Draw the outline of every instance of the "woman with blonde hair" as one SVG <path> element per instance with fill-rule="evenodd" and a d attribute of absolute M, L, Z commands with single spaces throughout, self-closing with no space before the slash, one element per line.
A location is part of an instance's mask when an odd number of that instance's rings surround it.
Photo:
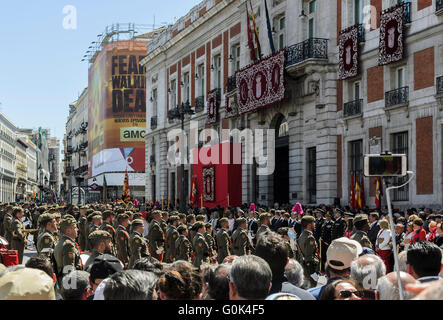
<path fill-rule="evenodd" d="M 402 244 L 404 247 L 404 251 L 407 251 L 410 245 L 411 239 L 414 234 L 413 223 L 414 222 L 409 222 L 407 225 L 407 231 L 403 241 Z"/>
<path fill-rule="evenodd" d="M 385 219 L 381 219 L 379 222 L 380 227 L 380 231 L 378 232 L 376 244 L 376 251 L 385 264 L 386 268 L 386 273 L 391 272 L 390 261 L 390 257 L 392 253 L 391 242 L 392 241 L 391 232 L 389 228 L 389 222 Z"/>

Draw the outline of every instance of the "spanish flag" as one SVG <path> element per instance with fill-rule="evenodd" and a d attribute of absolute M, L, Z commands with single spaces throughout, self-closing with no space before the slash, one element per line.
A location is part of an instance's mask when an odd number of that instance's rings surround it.
<path fill-rule="evenodd" d="M 355 209 L 360 209 L 362 208 L 361 195 L 361 190 L 358 177 L 356 177 L 355 192 Z"/>
<path fill-rule="evenodd" d="M 129 179 L 127 170 L 126 168 L 124 183 L 123 188 L 122 197 L 124 201 L 124 202 L 129 203 L 130 201 L 130 196 Z"/>
<path fill-rule="evenodd" d="M 195 206 L 195 202 L 197 199 L 197 190 L 196 185 L 197 181 L 196 177 L 194 177 L 192 183 L 191 187 L 190 200 L 191 206 Z"/>
<path fill-rule="evenodd" d="M 261 58 L 261 45 L 259 39 L 258 30 L 256 26 L 255 16 L 254 13 L 251 1 L 249 1 L 249 2 L 251 9 L 251 14 L 254 30 L 255 38 L 257 46 L 257 51 L 258 60 L 262 59 Z"/>

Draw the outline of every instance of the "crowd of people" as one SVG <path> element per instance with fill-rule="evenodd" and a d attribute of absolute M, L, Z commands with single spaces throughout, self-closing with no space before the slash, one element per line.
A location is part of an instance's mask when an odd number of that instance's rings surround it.
<path fill-rule="evenodd" d="M 131 204 L 90 204 L 86 206 L 26 203 L 0 205 L 0 235 L 6 239 L 10 249 L 17 250 L 19 265 L 6 267 L 0 263 L 0 299 L 115 300 L 360 300 L 400 300 L 399 281 L 405 299 L 443 299 L 442 258 L 443 240 L 442 213 L 425 208 L 394 212 L 395 234 L 391 233 L 390 221 L 382 211 L 361 210 L 324 206 L 303 208 L 299 203 L 293 207 L 268 208 L 245 204 L 241 207 L 189 208 L 186 213 L 149 206 L 142 213 L 139 206 Z M 24 250 L 30 239 L 31 234 L 37 253 L 23 264 Z M 393 251 L 398 252 L 398 266 L 395 266 Z"/>

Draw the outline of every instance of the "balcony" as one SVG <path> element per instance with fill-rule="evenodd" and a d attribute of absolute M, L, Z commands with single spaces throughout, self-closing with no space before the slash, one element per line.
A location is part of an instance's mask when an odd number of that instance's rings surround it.
<path fill-rule="evenodd" d="M 198 113 L 203 111 L 204 109 L 204 96 L 200 96 L 195 99 L 195 112 Z"/>
<path fill-rule="evenodd" d="M 401 87 L 403 88 L 396 89 L 385 93 L 385 108 L 393 108 L 398 107 L 407 106 L 409 102 L 409 87 Z"/>
<path fill-rule="evenodd" d="M 232 92 L 237 89 L 236 78 L 236 76 L 234 75 L 229 77 L 228 78 L 228 79 L 226 91 L 228 93 Z"/>
<path fill-rule="evenodd" d="M 394 6 L 383 11 L 382 10 L 382 14 L 383 14 L 392 10 L 392 8 L 397 8 L 400 4 L 404 4 L 403 22 L 407 25 L 411 23 L 411 2 L 403 0 L 399 0 L 397 5 Z"/>
<path fill-rule="evenodd" d="M 290 46 L 286 48 L 286 58 L 285 67 L 291 69 L 295 66 L 307 60 L 312 59 L 328 60 L 328 39 L 310 38 L 300 43 Z"/>
<path fill-rule="evenodd" d="M 153 130 L 157 128 L 158 121 L 158 117 L 156 116 L 151 117 L 151 121 L 150 119 L 151 125 L 150 123 L 151 130 Z"/>
<path fill-rule="evenodd" d="M 436 0 L 436 13 L 435 11 L 436 15 L 438 15 L 443 14 L 443 0 Z"/>
<path fill-rule="evenodd" d="M 344 104 L 344 118 L 348 118 L 357 116 L 361 116 L 362 114 L 363 99 L 356 99 L 358 100 L 351 101 Z"/>
<path fill-rule="evenodd" d="M 443 96 L 443 76 L 439 76 L 441 77 L 437 77 L 436 82 L 436 90 L 437 96 Z"/>

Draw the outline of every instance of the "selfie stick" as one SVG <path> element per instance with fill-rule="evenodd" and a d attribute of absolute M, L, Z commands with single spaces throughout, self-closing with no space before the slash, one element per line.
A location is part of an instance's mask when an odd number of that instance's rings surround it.
<path fill-rule="evenodd" d="M 400 297 L 400 300 L 404 300 L 404 297 L 400 274 L 398 254 L 397 249 L 396 251 L 397 246 L 394 227 L 394 223 L 390 198 L 390 190 L 402 188 L 403 187 L 410 183 L 413 179 L 415 175 L 413 171 L 407 171 L 407 174 L 412 176 L 411 177 L 407 182 L 402 185 L 398 186 L 387 187 L 385 179 L 384 182 L 386 187 L 386 196 L 388 207 L 390 222 L 391 235 L 393 243 L 393 250 L 395 265 L 395 270 L 397 274 L 397 278 Z"/>

